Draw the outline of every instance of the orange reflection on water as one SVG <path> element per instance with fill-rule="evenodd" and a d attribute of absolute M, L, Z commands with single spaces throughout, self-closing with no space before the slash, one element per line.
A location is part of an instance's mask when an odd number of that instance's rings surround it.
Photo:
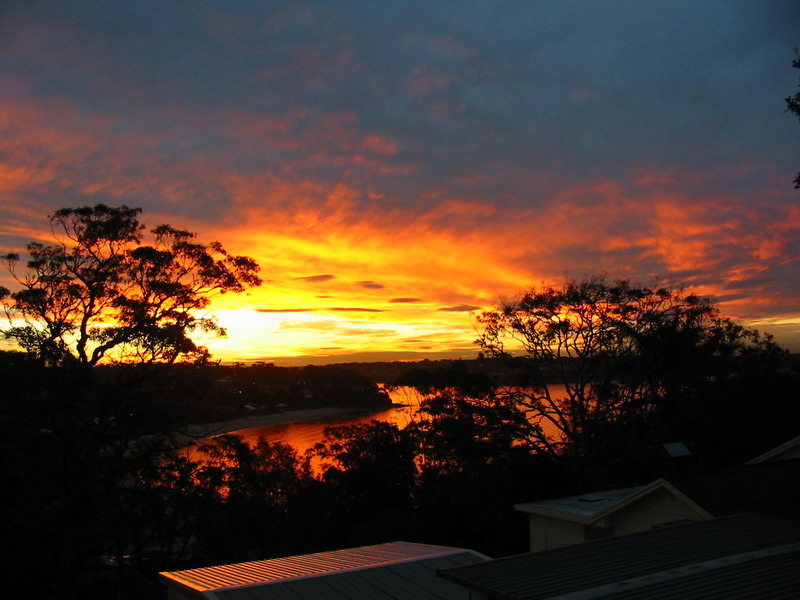
<path fill-rule="evenodd" d="M 199 469 L 210 467 L 235 470 L 237 466 L 233 453 L 229 461 L 213 442 L 223 440 L 224 435 L 234 435 L 241 439 L 241 443 L 254 448 L 265 441 L 271 444 L 282 444 L 290 447 L 296 454 L 299 466 L 306 457 L 312 473 L 320 475 L 319 458 L 314 458 L 309 451 L 317 444 L 323 442 L 327 428 L 365 424 L 375 421 L 389 422 L 402 428 L 420 419 L 420 402 L 424 396 L 409 386 L 386 389 L 395 405 L 385 410 L 369 411 L 358 409 L 337 411 L 331 415 L 310 420 L 288 421 L 237 430 L 211 437 L 188 447 L 182 451 L 189 460 L 198 464 Z M 561 436 L 556 426 L 546 420 L 540 423 L 548 437 L 557 441 Z M 556 384 L 549 387 L 554 398 L 563 399 L 567 395 L 564 386 Z M 217 490 L 220 495 L 226 496 L 227 485 L 223 482 Z M 287 418 L 298 417 L 299 412 L 286 413 Z M 235 475 L 229 473 L 222 476 L 223 480 Z"/>
<path fill-rule="evenodd" d="M 197 463 L 201 468 L 209 466 L 223 468 L 236 467 L 235 459 L 226 460 L 218 451 L 215 441 L 221 441 L 224 435 L 235 435 L 245 444 L 255 448 L 262 440 L 272 444 L 281 444 L 291 447 L 300 459 L 317 444 L 323 441 L 325 436 L 325 429 L 333 427 L 367 424 L 373 421 L 381 421 L 395 424 L 402 428 L 414 420 L 419 409 L 420 396 L 412 388 L 396 388 L 388 391 L 393 402 L 393 407 L 381 410 L 343 409 L 317 419 L 288 421 L 237 430 L 211 437 L 186 447 L 181 452 L 189 461 Z M 302 411 L 286 413 L 287 418 L 296 417 Z M 313 460 L 310 465 L 315 472 Z"/>
<path fill-rule="evenodd" d="M 324 432 L 326 428 L 367 423 L 375 420 L 397 423 L 401 426 L 405 424 L 402 419 L 408 415 L 408 410 L 404 407 L 397 407 L 380 411 L 371 411 L 355 410 L 350 413 L 342 413 L 335 417 L 309 421 L 290 422 L 274 425 L 268 425 L 235 431 L 234 433 L 242 438 L 246 443 L 255 444 L 262 438 L 271 443 L 278 442 L 292 446 L 300 455 L 310 449 L 324 438 Z"/>

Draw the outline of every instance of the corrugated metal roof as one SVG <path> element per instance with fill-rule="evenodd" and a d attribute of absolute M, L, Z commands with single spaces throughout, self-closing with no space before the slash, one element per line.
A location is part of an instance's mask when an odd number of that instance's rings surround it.
<path fill-rule="evenodd" d="M 436 575 L 437 570 L 470 564 L 480 559 L 470 552 L 455 554 L 341 573 L 337 572 L 310 578 L 219 591 L 214 594 L 220 600 L 280 600 L 284 599 L 367 600 L 468 600 L 468 590 L 454 583 L 444 580 Z"/>
<path fill-rule="evenodd" d="M 717 569 L 693 574 L 663 582 L 656 586 L 645 586 L 601 596 L 605 600 L 657 600 L 661 599 L 704 600 L 711 598 L 723 598 L 727 600 L 742 600 L 756 598 L 767 598 L 773 600 L 798 598 L 800 590 L 800 550 L 777 555 L 755 558 L 747 562 Z"/>
<path fill-rule="evenodd" d="M 279 597 L 282 592 L 289 593 L 286 597 L 297 598 L 296 592 L 305 588 L 317 589 L 328 587 L 326 595 L 309 595 L 300 597 L 330 597 L 357 598 L 360 590 L 367 593 L 366 597 L 376 597 L 370 587 L 381 582 L 384 586 L 393 579 L 396 586 L 409 585 L 409 577 L 416 570 L 425 571 L 431 586 L 446 587 L 452 595 L 434 596 L 430 598 L 453 598 L 452 591 L 459 591 L 459 587 L 435 577 L 437 569 L 487 560 L 485 556 L 469 550 L 405 542 L 394 542 L 385 544 L 311 554 L 161 573 L 162 579 L 168 583 L 200 593 L 214 592 L 217 598 L 238 599 L 263 598 L 260 587 L 269 587 L 269 598 Z M 330 578 L 335 575 L 336 582 Z"/>
<path fill-rule="evenodd" d="M 741 515 L 670 527 L 624 536 L 604 539 L 550 551 L 520 555 L 469 566 L 440 571 L 442 577 L 487 594 L 494 598 L 509 600 L 539 600 L 577 593 L 595 588 L 701 563 L 724 557 L 800 542 L 800 523 L 756 515 Z M 685 578 L 675 578 L 669 585 L 665 582 L 644 586 L 632 597 L 657 598 L 663 586 L 685 586 L 688 593 L 691 581 Z M 780 559 L 774 557 L 768 561 L 747 563 L 750 569 L 783 564 Z M 706 572 L 707 581 L 726 580 L 725 568 Z M 743 568 L 739 566 L 729 568 L 728 573 L 739 574 Z M 795 594 L 800 590 L 800 583 L 795 579 L 793 583 Z M 684 597 L 684 593 L 679 593 L 669 597 Z M 796 577 L 797 563 L 791 573 Z M 791 575 L 781 574 L 783 580 Z"/>
<path fill-rule="evenodd" d="M 788 459 L 779 461 L 750 464 L 698 473 L 670 480 L 674 487 L 715 516 L 724 516 L 742 513 L 757 513 L 790 518 L 797 515 L 800 504 L 800 459 Z"/>

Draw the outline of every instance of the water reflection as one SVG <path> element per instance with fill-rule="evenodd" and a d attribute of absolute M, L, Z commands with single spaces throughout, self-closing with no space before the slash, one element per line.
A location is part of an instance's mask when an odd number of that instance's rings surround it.
<path fill-rule="evenodd" d="M 292 446 L 300 455 L 324 439 L 324 428 L 365 423 L 377 420 L 395 424 L 403 428 L 417 417 L 421 395 L 412 387 L 397 387 L 395 388 L 385 388 L 395 406 L 388 409 L 377 411 L 354 410 L 348 413 L 340 414 L 333 418 L 268 425 L 234 431 L 230 433 L 241 436 L 247 443 L 254 444 L 261 436 L 271 442 L 281 442 Z M 566 397 L 565 386 L 556 384 L 550 386 L 552 394 L 556 397 Z M 554 426 L 543 422 L 546 433 L 556 438 L 558 433 Z"/>
<path fill-rule="evenodd" d="M 261 436 L 271 442 L 279 442 L 290 445 L 301 454 L 323 439 L 325 428 L 366 423 L 376 420 L 393 423 L 402 428 L 414 419 L 418 411 L 420 395 L 412 388 L 386 389 L 395 407 L 377 411 L 354 410 L 337 416 L 317 420 L 268 425 L 234 431 L 230 433 L 241 436 L 247 442 L 253 445 Z"/>

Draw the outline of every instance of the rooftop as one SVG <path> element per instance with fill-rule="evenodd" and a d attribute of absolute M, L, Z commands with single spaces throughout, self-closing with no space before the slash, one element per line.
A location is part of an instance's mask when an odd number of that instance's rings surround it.
<path fill-rule="evenodd" d="M 543 600 L 558 597 L 576 600 L 580 598 L 708 598 L 712 591 L 718 597 L 732 598 L 767 597 L 771 598 L 796 597 L 800 594 L 800 576 L 796 570 L 800 554 L 800 523 L 761 515 L 740 515 L 655 529 L 630 535 L 604 539 L 549 551 L 526 554 L 440 571 L 440 576 L 498 599 L 509 600 Z"/>
<path fill-rule="evenodd" d="M 297 598 L 345 598 L 349 597 L 446 600 L 466 597 L 463 588 L 436 577 L 436 570 L 488 560 L 486 556 L 470 550 L 405 542 L 391 543 L 303 555 L 161 573 L 162 580 L 188 598 L 217 598 L 221 600 L 255 600 L 284 597 Z"/>
<path fill-rule="evenodd" d="M 745 512 L 766 514 L 776 516 L 797 519 L 800 505 L 800 459 L 785 459 L 779 461 L 754 463 L 688 475 L 681 478 L 670 479 L 670 483 L 682 493 L 714 516 L 726 516 Z"/>
<path fill-rule="evenodd" d="M 780 445 L 750 460 L 747 464 L 759 463 L 776 460 L 783 460 L 787 458 L 796 458 L 800 452 L 800 436 L 796 436 Z"/>
<path fill-rule="evenodd" d="M 513 507 L 524 513 L 542 515 L 587 524 L 592 523 L 661 488 L 710 517 L 728 516 L 741 513 L 758 513 L 789 518 L 797 518 L 800 505 L 800 459 L 794 458 L 767 462 L 753 463 L 709 471 L 700 472 L 668 480 L 658 479 L 646 485 L 517 504 Z"/>
<path fill-rule="evenodd" d="M 635 494 L 641 488 L 635 487 L 581 494 L 574 496 L 549 499 L 527 503 L 517 504 L 513 508 L 522 512 L 574 518 L 578 516 L 579 520 L 590 522 L 596 520 L 600 515 Z"/>

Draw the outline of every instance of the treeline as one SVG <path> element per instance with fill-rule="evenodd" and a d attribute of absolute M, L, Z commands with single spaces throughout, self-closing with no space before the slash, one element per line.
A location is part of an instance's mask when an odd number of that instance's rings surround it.
<path fill-rule="evenodd" d="M 279 367 L 269 363 L 258 362 L 253 364 L 215 365 L 205 365 L 202 370 L 208 383 L 202 394 L 202 402 L 211 410 L 219 411 L 221 416 L 240 416 L 248 414 L 333 406 L 381 409 L 391 405 L 391 400 L 377 385 L 357 371 L 344 365 L 330 366 Z M 191 365 L 179 365 L 180 368 L 192 370 Z"/>
<path fill-rule="evenodd" d="M 415 361 L 393 361 L 336 363 L 329 366 L 344 369 L 358 373 L 374 383 L 385 384 L 401 381 L 409 375 L 415 372 L 422 371 L 433 374 L 446 372 L 466 366 L 469 371 L 489 378 L 497 384 L 510 384 L 514 382 L 513 370 L 509 370 L 509 365 L 484 356 L 480 351 L 475 359 L 426 359 Z M 550 370 L 554 378 L 558 376 L 557 360 L 555 360 Z"/>
<path fill-rule="evenodd" d="M 391 405 L 390 397 L 374 383 L 355 370 L 342 366 L 279 367 L 268 363 L 222 365 L 211 363 L 182 363 L 178 364 L 100 365 L 93 367 L 86 381 L 75 381 L 72 385 L 91 385 L 93 395 L 104 398 L 97 406 L 97 413 L 120 427 L 148 432 L 169 430 L 187 425 L 217 422 L 249 415 L 322 407 L 348 407 L 370 409 L 383 409 Z M 0 361 L 20 364 L 24 357 L 12 352 L 0 353 Z M 73 372 L 68 368 L 57 368 L 47 372 L 66 373 Z"/>

